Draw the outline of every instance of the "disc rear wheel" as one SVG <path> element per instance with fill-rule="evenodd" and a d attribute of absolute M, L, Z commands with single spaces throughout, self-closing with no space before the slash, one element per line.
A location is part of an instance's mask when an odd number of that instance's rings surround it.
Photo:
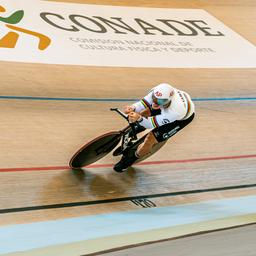
<path fill-rule="evenodd" d="M 84 167 L 97 161 L 105 156 L 110 152 L 117 146 L 121 139 L 121 137 L 120 132 L 111 132 L 96 138 L 85 145 L 75 153 L 71 159 L 69 164 L 72 169 L 78 169 L 82 167 Z"/>

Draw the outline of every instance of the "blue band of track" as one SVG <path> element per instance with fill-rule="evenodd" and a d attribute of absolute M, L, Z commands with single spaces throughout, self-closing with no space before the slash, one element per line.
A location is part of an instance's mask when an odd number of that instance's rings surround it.
<path fill-rule="evenodd" d="M 134 99 L 114 98 L 80 98 L 52 97 L 45 97 L 25 96 L 0 96 L 0 99 L 19 100 L 34 100 L 53 101 L 73 101 L 92 102 L 133 102 L 141 100 L 139 99 Z M 191 100 L 196 101 L 251 101 L 256 100 L 256 97 L 217 97 L 215 98 L 194 98 Z"/>

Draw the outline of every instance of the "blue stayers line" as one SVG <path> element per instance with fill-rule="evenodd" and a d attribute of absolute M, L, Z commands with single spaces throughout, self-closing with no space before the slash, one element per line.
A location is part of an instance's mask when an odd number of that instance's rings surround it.
<path fill-rule="evenodd" d="M 24 100 L 36 100 L 55 101 L 74 101 L 93 102 L 119 102 L 132 101 L 136 101 L 139 99 L 120 99 L 102 98 L 69 98 L 51 97 L 41 97 L 23 96 L 0 96 L 0 99 L 5 99 Z"/>
<path fill-rule="evenodd" d="M 196 101 L 241 101 L 256 100 L 256 97 L 232 97 L 228 98 L 227 96 L 227 98 L 223 97 L 224 98 L 194 98 L 191 100 Z"/>
<path fill-rule="evenodd" d="M 23 96 L 0 96 L 0 99 L 22 100 L 36 100 L 55 101 L 74 101 L 93 102 L 124 102 L 137 101 L 141 99 L 126 99 L 118 98 L 120 99 L 102 98 L 70 98 L 50 97 L 41 97 Z M 256 100 L 256 97 L 229 97 L 231 98 L 226 97 L 220 98 L 222 97 L 217 97 L 215 98 L 193 98 L 193 101 L 241 101 Z"/>

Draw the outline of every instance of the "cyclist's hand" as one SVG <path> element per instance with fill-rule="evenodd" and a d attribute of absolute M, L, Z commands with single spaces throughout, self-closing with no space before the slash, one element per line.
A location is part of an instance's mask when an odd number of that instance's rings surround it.
<path fill-rule="evenodd" d="M 124 112 L 125 114 L 129 114 L 129 113 L 134 111 L 135 109 L 135 107 L 133 106 L 125 106 L 124 108 Z"/>
<path fill-rule="evenodd" d="M 141 115 L 139 113 L 133 112 L 131 112 L 128 114 L 129 118 L 130 123 L 131 122 L 135 122 L 141 118 Z"/>

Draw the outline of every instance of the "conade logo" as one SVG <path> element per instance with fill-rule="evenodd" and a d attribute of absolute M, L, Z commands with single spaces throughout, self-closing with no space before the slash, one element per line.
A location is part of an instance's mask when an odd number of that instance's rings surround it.
<path fill-rule="evenodd" d="M 200 35 L 207 36 L 225 36 L 223 32 L 217 31 L 209 25 L 204 20 L 196 19 L 185 19 L 181 20 L 167 19 L 155 19 L 151 21 L 144 20 L 140 18 L 133 18 L 132 23 L 128 22 L 122 17 L 114 17 L 106 18 L 99 16 L 89 16 L 78 14 L 69 14 L 67 18 L 57 13 L 47 12 L 43 12 L 39 14 L 43 20 L 50 25 L 54 27 L 65 31 L 74 32 L 83 31 L 85 30 L 94 33 L 107 33 L 112 30 L 116 34 L 155 35 L 160 34 L 166 36 L 196 36 Z"/>
<path fill-rule="evenodd" d="M 20 27 L 15 26 L 13 25 L 18 23 L 23 19 L 24 15 L 24 11 L 22 10 L 18 10 L 12 14 L 7 17 L 4 17 L 0 16 L 0 21 L 4 23 L 6 27 L 10 29 L 11 31 L 9 32 L 1 38 L 0 39 L 0 48 L 15 48 L 16 45 L 20 35 L 18 34 L 23 33 L 24 33 L 37 38 L 39 39 L 38 48 L 40 50 L 44 50 L 49 46 L 51 42 L 50 38 L 40 33 L 28 30 Z M 4 12 L 6 11 L 4 7 L 0 6 L 0 12 Z"/>

